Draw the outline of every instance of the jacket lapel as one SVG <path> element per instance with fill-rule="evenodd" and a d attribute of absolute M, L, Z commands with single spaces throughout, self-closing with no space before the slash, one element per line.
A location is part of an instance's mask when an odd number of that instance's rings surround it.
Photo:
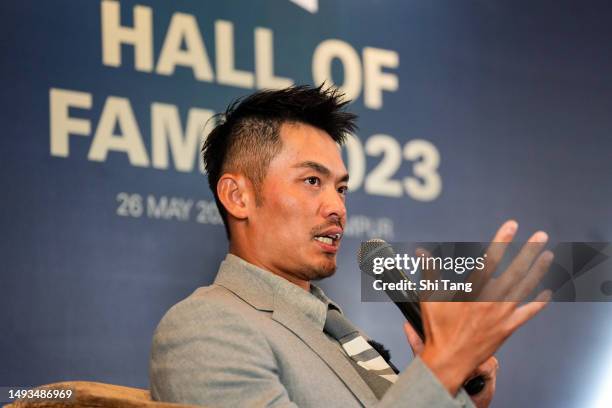
<path fill-rule="evenodd" d="M 274 307 L 272 318 L 294 333 L 326 363 L 352 392 L 362 405 L 369 406 L 376 404 L 378 400 L 373 392 L 348 360 L 342 353 L 329 339 L 320 328 L 316 327 L 310 320 L 304 318 L 299 314 L 292 310 L 292 305 L 288 305 L 281 299 L 275 298 Z"/>

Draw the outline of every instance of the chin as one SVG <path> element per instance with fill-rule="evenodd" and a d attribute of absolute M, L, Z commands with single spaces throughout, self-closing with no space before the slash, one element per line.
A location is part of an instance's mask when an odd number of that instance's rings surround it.
<path fill-rule="evenodd" d="M 313 269 L 312 274 L 311 280 L 320 280 L 332 276 L 336 271 L 336 264 L 335 260 L 331 261 L 327 261 L 319 265 Z"/>

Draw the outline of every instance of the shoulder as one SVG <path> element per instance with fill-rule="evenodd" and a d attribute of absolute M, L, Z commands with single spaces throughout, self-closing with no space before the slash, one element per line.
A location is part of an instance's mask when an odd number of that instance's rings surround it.
<path fill-rule="evenodd" d="M 197 337 L 201 338 L 210 336 L 214 337 L 243 336 L 248 335 L 252 336 L 259 331 L 260 322 L 269 318 L 265 313 L 259 311 L 229 290 L 219 285 L 210 285 L 212 286 L 198 288 L 195 292 L 169 309 L 158 325 L 154 335 L 154 344 L 161 342 L 166 343 L 174 340 Z"/>
<path fill-rule="evenodd" d="M 278 382 L 278 369 L 277 360 L 269 342 L 270 336 L 265 327 L 271 320 L 270 313 L 259 311 L 224 287 L 213 285 L 195 291 L 192 295 L 173 306 L 163 317 L 154 334 L 151 350 L 149 370 L 151 394 L 157 400 L 220 406 L 259 405 L 254 403 L 242 404 L 235 403 L 263 393 L 260 389 L 267 381 Z"/>
<path fill-rule="evenodd" d="M 230 321 L 236 324 L 247 323 L 247 319 L 242 318 L 245 314 L 249 314 L 257 312 L 255 308 L 222 286 L 216 285 L 212 285 L 196 289 L 193 293 L 170 308 L 161 320 L 157 328 L 156 332 L 166 329 L 175 329 L 182 326 L 200 323 L 205 323 L 201 328 L 216 324 Z"/>

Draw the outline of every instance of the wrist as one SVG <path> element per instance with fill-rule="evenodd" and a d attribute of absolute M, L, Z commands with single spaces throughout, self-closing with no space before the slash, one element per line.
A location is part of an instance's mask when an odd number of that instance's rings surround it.
<path fill-rule="evenodd" d="M 472 368 L 465 362 L 454 354 L 437 350 L 433 347 L 426 345 L 422 352 L 419 356 L 424 363 L 437 378 L 440 382 L 447 390 L 451 396 L 455 396 L 465 381 L 468 375 L 472 372 Z"/>

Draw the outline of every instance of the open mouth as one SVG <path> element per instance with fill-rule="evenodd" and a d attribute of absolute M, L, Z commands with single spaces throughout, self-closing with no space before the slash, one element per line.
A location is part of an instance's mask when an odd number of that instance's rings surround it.
<path fill-rule="evenodd" d="M 342 235 L 341 233 L 335 233 L 337 234 L 333 234 L 316 236 L 315 237 L 314 239 L 324 244 L 336 246 L 339 240 L 341 239 Z"/>

